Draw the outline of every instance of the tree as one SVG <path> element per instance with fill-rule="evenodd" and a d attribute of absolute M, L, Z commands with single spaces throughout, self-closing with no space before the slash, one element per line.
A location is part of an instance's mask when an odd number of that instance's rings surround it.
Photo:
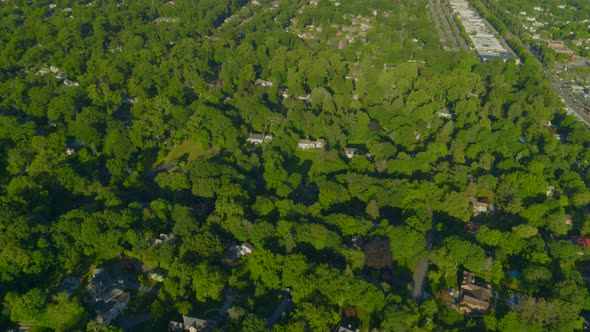
<path fill-rule="evenodd" d="M 183 237 L 188 237 L 195 233 L 199 230 L 199 223 L 195 217 L 194 212 L 190 207 L 183 206 L 179 204 L 175 204 L 173 208 L 171 213 L 171 217 L 174 222 L 174 225 L 172 229 L 174 234 Z"/>
<path fill-rule="evenodd" d="M 511 230 L 518 236 L 522 238 L 529 238 L 537 235 L 538 233 L 538 229 L 532 226 L 525 224 L 520 224 L 522 225 L 514 226 Z"/>
<path fill-rule="evenodd" d="M 273 202 L 267 197 L 261 196 L 256 197 L 256 202 L 252 205 L 252 209 L 257 215 L 261 216 L 265 216 L 271 213 L 274 209 L 275 208 Z"/>
<path fill-rule="evenodd" d="M 44 318 L 46 303 L 45 295 L 39 288 L 35 288 L 22 295 L 12 292 L 6 293 L 5 300 L 10 310 L 10 319 L 15 322 L 42 323 Z"/>
<path fill-rule="evenodd" d="M 88 317 L 88 315 L 83 306 L 80 304 L 78 299 L 70 297 L 70 295 L 64 292 L 57 294 L 54 298 L 54 302 L 48 305 L 45 314 L 44 325 L 52 328 L 58 331 L 65 331 L 73 329 L 77 327 L 83 326 Z"/>
<path fill-rule="evenodd" d="M 424 254 L 426 249 L 426 240 L 423 234 L 408 228 L 400 226 L 389 228 L 388 232 L 388 236 L 390 240 L 392 257 L 400 264 L 407 266 L 412 262 L 417 260 L 420 256 Z"/>
<path fill-rule="evenodd" d="M 382 238 L 376 238 L 366 244 L 363 248 L 363 252 L 365 253 L 365 265 L 369 267 L 379 269 L 389 267 L 391 266 L 393 261 L 392 258 L 390 244 L 388 239 Z"/>
<path fill-rule="evenodd" d="M 444 240 L 444 245 L 449 251 L 449 258 L 453 260 L 458 264 L 463 264 L 466 269 L 476 272 L 481 271 L 485 258 L 485 254 L 482 248 L 476 245 L 460 239 L 457 237 L 450 237 Z"/>
<path fill-rule="evenodd" d="M 568 242 L 563 240 L 553 242 L 549 243 L 550 252 L 553 257 L 562 261 L 565 263 L 572 263 L 576 261 L 578 257 L 578 249 L 572 244 Z"/>
<path fill-rule="evenodd" d="M 327 224 L 337 226 L 343 236 L 364 235 L 373 227 L 373 224 L 367 220 L 352 217 L 348 215 L 342 214 L 332 214 L 325 217 L 324 219 Z"/>
<path fill-rule="evenodd" d="M 370 216 L 373 220 L 377 219 L 380 215 L 379 210 L 379 206 L 376 200 L 373 199 L 368 202 L 368 203 L 365 210 L 366 214 Z"/>
<path fill-rule="evenodd" d="M 209 299 L 216 300 L 221 300 L 222 291 L 227 281 L 227 280 L 220 268 L 214 268 L 205 263 L 201 263 L 194 268 L 192 280 L 192 288 L 196 295 L 196 299 L 200 302 L 204 302 Z"/>
<path fill-rule="evenodd" d="M 253 314 L 247 314 L 245 318 L 242 322 L 242 327 L 241 331 L 254 332 L 260 332 L 267 331 L 265 320 Z"/>

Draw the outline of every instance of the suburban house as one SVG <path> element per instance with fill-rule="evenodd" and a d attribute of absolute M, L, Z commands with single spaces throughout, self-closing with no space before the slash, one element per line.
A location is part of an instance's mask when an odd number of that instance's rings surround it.
<path fill-rule="evenodd" d="M 240 258 L 246 255 L 251 254 L 254 248 L 253 248 L 252 244 L 246 242 L 239 245 L 235 245 L 227 249 L 225 254 L 222 260 L 223 265 L 228 267 L 232 267 L 236 266 L 239 262 Z"/>
<path fill-rule="evenodd" d="M 205 320 L 184 315 L 182 316 L 184 322 L 179 322 L 171 321 L 169 324 L 169 332 L 204 332 L 211 331 L 216 325 L 216 321 Z"/>
<path fill-rule="evenodd" d="M 124 280 L 113 280 L 106 270 L 99 268 L 93 270 L 93 277 L 90 281 L 87 287 L 87 292 L 86 301 L 92 303 L 96 303 L 96 318 L 97 322 L 105 326 L 110 325 L 112 321 L 118 317 L 127 308 L 130 298 L 130 294 L 124 291 Z"/>
<path fill-rule="evenodd" d="M 254 133 L 250 133 L 247 139 L 247 142 L 255 144 L 261 144 L 267 141 L 272 141 L 274 137 L 271 135 L 262 134 Z"/>
<path fill-rule="evenodd" d="M 562 54 L 573 55 L 575 51 L 573 51 L 567 47 L 563 41 L 558 41 L 548 40 L 550 41 L 546 41 L 546 46 L 550 48 L 556 52 L 557 53 Z"/>
<path fill-rule="evenodd" d="M 339 325 L 336 331 L 339 332 L 357 332 L 361 331 L 359 329 L 352 326 L 352 324 L 346 324 L 346 326 L 342 325 Z"/>
<path fill-rule="evenodd" d="M 255 85 L 265 87 L 272 87 L 274 82 L 265 80 L 259 79 L 258 79 L 255 81 Z"/>
<path fill-rule="evenodd" d="M 546 191 L 546 196 L 549 197 L 553 197 L 555 193 L 555 187 L 553 186 L 548 186 L 548 187 Z"/>
<path fill-rule="evenodd" d="M 488 310 L 490 306 L 490 301 L 492 293 L 491 286 L 488 284 L 480 284 L 476 282 L 474 274 L 470 272 L 464 271 L 463 274 L 463 278 L 461 283 L 460 300 L 460 311 L 467 314 L 478 313 L 482 313 Z"/>
<path fill-rule="evenodd" d="M 585 236 L 574 236 L 572 238 L 575 243 L 582 247 L 590 247 L 590 238 Z"/>
<path fill-rule="evenodd" d="M 354 249 L 361 249 L 364 243 L 363 239 L 361 235 L 353 235 L 351 239 L 351 248 Z"/>
<path fill-rule="evenodd" d="M 450 112 L 445 108 L 440 108 L 439 113 L 438 111 L 438 116 L 442 118 L 452 119 L 453 117 L 452 113 Z"/>
<path fill-rule="evenodd" d="M 358 149 L 349 147 L 346 147 L 344 150 L 346 156 L 350 159 L 352 159 L 358 153 Z"/>
<path fill-rule="evenodd" d="M 564 223 L 569 226 L 573 226 L 573 216 L 570 214 L 565 214 L 564 219 Z"/>
<path fill-rule="evenodd" d="M 147 239 L 147 243 L 149 248 L 154 248 L 156 249 L 161 247 L 164 243 L 168 243 L 173 244 L 176 242 L 176 238 L 174 234 L 171 233 L 167 234 L 161 233 L 158 238 L 149 238 Z"/>
<path fill-rule="evenodd" d="M 301 139 L 298 144 L 298 148 L 305 150 L 306 149 L 320 149 L 324 148 L 325 144 L 325 140 L 323 139 L 319 139 L 315 141 L 314 141 L 307 139 Z"/>
<path fill-rule="evenodd" d="M 482 213 L 489 213 L 494 212 L 495 209 L 494 206 L 489 203 L 483 202 L 478 201 L 476 197 L 471 196 L 467 198 L 472 205 L 473 207 L 473 216 L 477 216 Z"/>

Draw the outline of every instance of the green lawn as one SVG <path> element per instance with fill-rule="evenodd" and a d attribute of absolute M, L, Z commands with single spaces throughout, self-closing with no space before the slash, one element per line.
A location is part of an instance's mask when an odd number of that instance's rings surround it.
<path fill-rule="evenodd" d="M 339 156 L 337 150 L 331 150 L 327 151 L 320 149 L 311 149 L 307 150 L 297 150 L 296 155 L 300 161 L 298 167 L 304 166 L 307 163 L 311 162 L 311 166 L 309 169 L 308 175 L 310 180 L 321 174 L 328 174 L 340 171 L 346 169 L 346 165 Z"/>
<path fill-rule="evenodd" d="M 187 140 L 179 144 L 174 146 L 167 156 L 159 159 L 154 163 L 153 168 L 154 169 L 171 161 L 175 161 L 184 155 L 186 155 L 186 161 L 189 162 L 209 152 L 204 148 L 201 143 L 193 140 Z"/>

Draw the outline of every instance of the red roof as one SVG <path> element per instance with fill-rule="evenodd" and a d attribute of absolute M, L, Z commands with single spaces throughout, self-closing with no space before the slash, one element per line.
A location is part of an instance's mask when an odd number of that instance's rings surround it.
<path fill-rule="evenodd" d="M 585 236 L 580 236 L 578 237 L 573 237 L 574 241 L 576 241 L 577 244 L 583 247 L 590 247 L 590 238 Z"/>

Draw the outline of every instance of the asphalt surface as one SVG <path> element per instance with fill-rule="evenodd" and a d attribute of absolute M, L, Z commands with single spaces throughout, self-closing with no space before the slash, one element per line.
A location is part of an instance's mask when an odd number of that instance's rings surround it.
<path fill-rule="evenodd" d="M 563 84 L 557 76 L 553 74 L 548 74 L 546 71 L 546 74 L 551 75 L 551 85 L 555 92 L 557 92 L 562 98 L 564 102 L 567 113 L 577 117 L 580 120 L 586 124 L 586 126 L 590 126 L 590 116 L 586 111 L 589 107 L 580 100 L 582 97 L 575 94 L 570 90 L 566 87 L 563 86 Z"/>
<path fill-rule="evenodd" d="M 443 30 L 438 13 L 439 13 L 435 7 L 433 1 L 434 0 L 430 0 L 429 3 L 427 12 L 429 17 L 430 21 L 434 23 L 438 32 L 439 37 L 440 41 L 440 44 L 443 50 L 448 50 L 449 48 L 449 43 L 446 36 L 448 30 Z"/>
<path fill-rule="evenodd" d="M 449 8 L 447 0 L 436 0 L 437 5 L 440 11 L 444 13 L 442 17 L 444 17 L 448 24 L 450 31 L 450 33 L 453 37 L 454 41 L 457 45 L 457 47 L 466 51 L 469 51 L 469 47 L 467 43 L 462 36 L 459 28 L 457 24 L 453 18 L 453 14 Z"/>

